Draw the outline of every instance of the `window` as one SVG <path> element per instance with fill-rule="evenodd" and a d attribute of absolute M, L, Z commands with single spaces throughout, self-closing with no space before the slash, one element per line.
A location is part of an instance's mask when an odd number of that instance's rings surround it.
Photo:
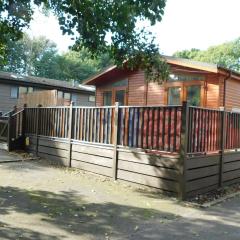
<path fill-rule="evenodd" d="M 71 100 L 71 94 L 69 93 L 64 93 L 64 99 L 69 100 Z"/>
<path fill-rule="evenodd" d="M 120 80 L 106 85 L 106 87 L 121 87 L 128 86 L 128 79 L 122 79 L 124 80 Z"/>
<path fill-rule="evenodd" d="M 106 92 L 104 92 L 103 95 L 103 105 L 106 106 L 111 106 L 112 104 L 112 92 L 110 91 Z"/>
<path fill-rule="evenodd" d="M 197 85 L 193 85 L 195 86 L 188 86 L 186 90 L 187 96 L 187 100 L 191 106 L 200 106 L 200 102 L 201 90 L 201 86 Z"/>
<path fill-rule="evenodd" d="M 33 91 L 33 87 L 28 87 L 28 93 L 32 93 Z"/>
<path fill-rule="evenodd" d="M 62 91 L 58 91 L 58 99 L 62 99 L 63 97 L 63 92 Z"/>
<path fill-rule="evenodd" d="M 118 102 L 120 106 L 123 106 L 125 102 L 125 90 L 118 90 L 117 92 L 116 90 L 115 101 L 116 102 Z"/>
<path fill-rule="evenodd" d="M 10 97 L 13 98 L 17 99 L 18 97 L 18 87 L 14 87 L 16 86 L 12 87 L 11 88 Z"/>
<path fill-rule="evenodd" d="M 72 94 L 72 99 L 73 103 L 75 103 L 76 104 L 78 100 L 78 95 L 76 94 Z"/>
<path fill-rule="evenodd" d="M 28 93 L 28 88 L 26 87 L 19 87 L 19 95 L 26 94 Z"/>
<path fill-rule="evenodd" d="M 91 102 L 95 102 L 95 96 L 90 95 L 88 98 L 88 101 Z"/>
<path fill-rule="evenodd" d="M 181 88 L 179 87 L 170 87 L 168 90 L 168 105 L 180 105 L 181 103 Z"/>
<path fill-rule="evenodd" d="M 173 73 L 169 75 L 169 81 L 195 81 L 193 80 L 203 81 L 205 80 L 205 76 L 193 74 L 189 75 L 191 74 L 178 74 Z"/>

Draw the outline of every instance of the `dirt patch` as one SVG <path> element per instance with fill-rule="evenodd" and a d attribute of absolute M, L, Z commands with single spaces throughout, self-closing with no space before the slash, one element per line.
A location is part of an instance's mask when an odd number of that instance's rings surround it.
<path fill-rule="evenodd" d="M 194 197 L 193 197 L 188 200 L 191 203 L 195 203 L 201 205 L 205 205 L 207 206 L 208 204 L 216 202 L 217 204 L 222 199 L 223 201 L 229 197 L 227 196 L 232 196 L 239 193 L 240 196 L 240 184 L 233 184 L 233 185 L 219 189 L 211 191 L 211 192 L 203 194 L 200 194 Z"/>

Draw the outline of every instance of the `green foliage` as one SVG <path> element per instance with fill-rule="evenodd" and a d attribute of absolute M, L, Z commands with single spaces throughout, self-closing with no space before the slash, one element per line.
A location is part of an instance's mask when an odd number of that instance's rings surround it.
<path fill-rule="evenodd" d="M 215 46 L 211 47 L 204 51 L 196 50 L 198 49 L 185 50 L 181 52 L 176 52 L 174 55 L 178 57 L 182 57 L 196 60 L 197 61 L 207 62 L 212 63 L 218 64 L 221 66 L 229 68 L 236 71 L 240 71 L 240 38 L 237 39 L 217 46 Z"/>
<path fill-rule="evenodd" d="M 108 0 L 97 0 L 93 1 L 85 0 L 78 1 L 66 0 L 62 1 L 56 0 L 35 0 L 31 1 L 23 0 L 3 0 L 0 4 L 0 29 L 1 33 L 0 42 L 0 48 L 4 52 L 4 47 L 9 39 L 16 40 L 21 38 L 23 29 L 29 25 L 35 6 L 41 6 L 45 10 L 53 11 L 58 18 L 60 26 L 64 34 L 68 34 L 74 36 L 75 40 L 74 50 L 80 51 L 83 49 L 88 49 L 91 55 L 95 57 L 107 53 L 114 62 L 121 67 L 126 60 L 130 60 L 126 63 L 129 68 L 141 68 L 145 70 L 149 79 L 155 81 L 159 79 L 159 76 L 163 77 L 167 76 L 158 71 L 166 69 L 166 64 L 163 60 L 159 60 L 160 57 L 158 47 L 153 43 L 153 39 L 150 33 L 143 29 L 138 30 L 136 26 L 139 21 L 146 20 L 152 25 L 161 20 L 165 10 L 166 0 L 143 0 L 139 1 L 127 0 L 110 1 Z M 9 33 L 9 37 L 5 36 Z M 161 68 L 159 64 L 163 65 Z"/>
<path fill-rule="evenodd" d="M 32 75 L 36 76 L 69 81 L 74 80 L 80 82 L 82 81 L 91 75 L 102 69 L 102 68 L 111 64 L 110 58 L 106 54 L 101 57 L 97 58 L 92 58 L 91 54 L 85 48 L 78 52 L 70 51 L 62 55 L 59 54 L 56 47 L 56 44 L 50 41 L 44 37 L 40 37 L 31 39 L 28 35 L 24 34 L 23 38 L 21 40 L 14 42 L 9 42 L 6 47 L 7 56 L 4 64 L 0 65 L 0 69 L 6 71 L 13 72 L 26 75 Z"/>
<path fill-rule="evenodd" d="M 193 48 L 189 50 L 178 51 L 175 53 L 174 54 L 175 57 L 183 58 L 188 59 L 194 59 L 200 51 L 201 50 Z"/>

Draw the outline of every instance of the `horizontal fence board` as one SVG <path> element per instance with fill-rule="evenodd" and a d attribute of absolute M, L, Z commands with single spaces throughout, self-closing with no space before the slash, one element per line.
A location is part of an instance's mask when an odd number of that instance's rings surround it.
<path fill-rule="evenodd" d="M 132 182 L 137 183 L 148 186 L 161 189 L 163 190 L 177 193 L 178 189 L 179 186 L 177 182 L 155 177 L 145 175 L 137 173 L 135 173 L 123 170 L 118 170 L 118 177 L 119 179 L 128 181 Z"/>
<path fill-rule="evenodd" d="M 80 170 L 84 170 L 90 172 L 96 173 L 102 175 L 111 177 L 112 175 L 112 169 L 110 168 L 105 167 L 92 164 L 80 161 L 72 160 L 72 167 L 82 169 Z"/>
<path fill-rule="evenodd" d="M 187 182 L 186 187 L 186 191 L 189 192 L 200 189 L 208 187 L 214 185 L 218 184 L 219 177 L 217 176 L 219 175 L 215 175 L 215 176 L 206 177 L 204 178 L 191 181 Z"/>
<path fill-rule="evenodd" d="M 223 182 L 223 186 L 228 186 L 238 183 L 240 183 L 240 176 L 239 178 L 235 178 L 231 180 L 225 181 Z"/>
<path fill-rule="evenodd" d="M 67 150 L 69 149 L 69 145 L 70 144 L 59 141 L 52 140 L 41 138 L 39 138 L 39 146 L 45 146 L 50 148 L 54 148 L 58 149 Z"/>
<path fill-rule="evenodd" d="M 195 169 L 189 170 L 186 172 L 186 179 L 187 181 L 195 179 L 203 178 L 205 177 L 214 175 L 218 174 L 219 170 L 219 166 L 215 165 L 217 166 L 209 166 L 202 168 Z"/>
<path fill-rule="evenodd" d="M 162 178 L 173 180 L 176 180 L 176 182 L 179 178 L 178 171 L 176 170 L 153 166 L 149 165 L 145 165 L 131 162 L 119 160 L 118 163 L 118 169 L 123 170 L 134 172 L 146 175 Z"/>
<path fill-rule="evenodd" d="M 224 161 L 225 163 L 230 162 L 231 162 L 235 161 L 240 160 L 240 153 L 238 152 L 239 153 L 233 152 L 231 153 L 225 153 L 224 156 Z"/>
<path fill-rule="evenodd" d="M 68 166 L 69 164 L 69 163 L 68 159 L 62 157 L 46 154 L 48 153 L 39 152 L 39 157 L 43 158 L 50 161 L 52 163 L 59 165 Z"/>
<path fill-rule="evenodd" d="M 112 167 L 112 159 L 104 157 L 93 155 L 82 153 L 76 152 L 72 152 L 72 160 L 82 161 L 85 162 L 97 165 L 100 165 L 108 167 Z"/>
<path fill-rule="evenodd" d="M 140 152 L 129 152 L 121 150 L 118 150 L 118 159 L 120 160 L 124 160 L 132 162 L 140 163 L 150 165 L 162 167 L 177 169 L 179 162 L 179 158 L 175 158 L 170 156 L 168 157 L 164 157 L 156 154 L 152 154 Z"/>
<path fill-rule="evenodd" d="M 203 167 L 214 165 L 220 164 L 219 163 L 220 159 L 220 155 L 213 155 L 211 156 L 207 155 L 203 155 L 205 156 L 201 156 L 191 157 L 186 159 L 186 167 L 187 169 L 191 169 Z"/>
<path fill-rule="evenodd" d="M 109 148 L 110 147 L 103 148 L 105 147 L 97 146 L 87 145 L 73 144 L 72 146 L 72 150 L 73 152 L 77 152 L 89 154 L 98 156 L 102 156 L 110 158 L 114 157 L 113 156 L 113 149 Z"/>
<path fill-rule="evenodd" d="M 236 169 L 236 170 L 224 173 L 223 176 L 223 181 L 228 181 L 236 178 L 240 178 L 240 169 Z"/>
<path fill-rule="evenodd" d="M 240 169 L 240 160 L 238 161 L 237 161 L 225 163 L 223 168 L 224 172 L 232 171 L 236 169 Z"/>
<path fill-rule="evenodd" d="M 47 153 L 49 155 L 59 156 L 60 157 L 67 158 L 69 155 L 68 151 L 60 149 L 48 147 L 43 146 L 39 146 L 38 149 L 39 152 L 42 153 Z"/>

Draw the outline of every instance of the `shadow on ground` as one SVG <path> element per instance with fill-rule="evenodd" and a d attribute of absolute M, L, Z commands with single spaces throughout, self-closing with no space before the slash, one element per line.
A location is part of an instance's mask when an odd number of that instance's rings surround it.
<path fill-rule="evenodd" d="M 162 223 L 174 220 L 176 216 L 158 211 L 148 208 L 140 208 L 127 206 L 111 203 L 87 203 L 84 199 L 84 197 L 73 191 L 69 192 L 62 192 L 58 194 L 46 191 L 29 191 L 22 189 L 10 187 L 0 187 L 0 216 L 10 214 L 13 212 L 22 213 L 30 215 L 38 214 L 43 222 L 50 226 L 53 226 L 79 237 L 83 234 L 89 234 L 95 237 L 93 239 L 104 239 L 108 236 L 113 235 L 127 239 L 138 231 L 139 226 L 137 224 L 141 221 L 146 221 L 152 219 Z M 11 227 L 2 223 L 0 227 L 0 239 L 18 239 L 14 237 L 21 233 L 23 239 L 62 239 L 57 237 L 49 236 L 35 232 L 32 232 L 28 229 L 19 229 Z"/>
<path fill-rule="evenodd" d="M 28 191 L 23 189 L 11 187 L 2 187 L 0 190 L 0 215 L 3 216 L 16 212 L 34 216 L 38 215 L 41 222 L 50 228 L 54 228 L 64 230 L 65 235 L 59 236 L 45 233 L 48 231 L 35 231 L 31 230 L 31 222 L 29 222 L 29 228 L 22 229 L 0 222 L 0 239 L 12 239 L 57 240 L 64 239 L 69 234 L 75 237 L 67 239 L 147 239 L 212 239 L 239 239 L 240 233 L 239 227 L 240 223 L 239 213 L 240 209 L 239 202 L 233 203 L 234 208 L 218 207 L 207 212 L 208 216 L 216 216 L 213 218 L 205 218 L 198 216 L 191 218 L 181 218 L 163 211 L 167 210 L 158 211 L 148 208 L 140 208 L 111 203 L 90 203 L 84 200 L 83 196 L 74 191 L 62 192 L 58 194 L 47 191 Z M 91 236 L 91 238 L 82 238 L 82 236 Z"/>

